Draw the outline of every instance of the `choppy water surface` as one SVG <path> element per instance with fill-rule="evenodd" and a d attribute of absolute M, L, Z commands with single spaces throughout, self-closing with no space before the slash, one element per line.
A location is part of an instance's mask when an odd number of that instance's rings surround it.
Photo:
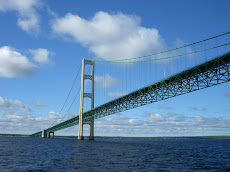
<path fill-rule="evenodd" d="M 230 140 L 214 139 L 154 139 L 150 140 L 128 139 L 98 139 L 94 141 L 79 141 L 75 139 L 47 139 L 37 138 L 5 137 L 0 137 L 0 171 L 63 171 L 118 171 L 200 171 L 230 171 Z"/>

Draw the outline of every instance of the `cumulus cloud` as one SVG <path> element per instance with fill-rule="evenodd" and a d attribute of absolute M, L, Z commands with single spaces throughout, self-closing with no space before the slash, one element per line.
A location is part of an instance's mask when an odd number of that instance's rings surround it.
<path fill-rule="evenodd" d="M 40 116 L 40 117 L 32 115 L 33 114 L 28 113 L 24 113 L 20 112 L 22 113 L 12 113 L 2 116 L 0 116 L 0 129 L 1 133 L 18 134 L 32 134 L 36 132 L 40 131 L 49 127 L 55 119 L 47 117 Z"/>
<path fill-rule="evenodd" d="M 164 42 L 161 37 L 158 30 L 154 28 L 148 28 L 141 26 L 141 20 L 139 17 L 131 15 L 127 15 L 120 13 L 115 14 L 111 14 L 104 12 L 100 11 L 95 14 L 92 18 L 88 20 L 80 17 L 80 16 L 69 13 L 64 16 L 65 17 L 55 19 L 52 24 L 52 28 L 55 34 L 64 35 L 72 37 L 75 41 L 83 45 L 88 47 L 90 51 L 97 55 L 99 57 L 106 60 L 111 60 L 129 58 L 138 56 L 151 52 L 164 50 L 165 48 Z"/>
<path fill-rule="evenodd" d="M 13 78 L 17 77 L 24 78 L 29 76 L 34 73 L 35 68 L 37 68 L 37 66 L 34 62 L 38 63 L 42 65 L 47 64 L 51 64 L 51 62 L 49 58 L 50 52 L 46 49 L 39 48 L 34 50 L 29 50 L 29 52 L 33 55 L 34 63 L 33 63 L 24 55 L 10 47 L 6 46 L 2 46 L 4 47 L 0 47 L 0 77 Z"/>
<path fill-rule="evenodd" d="M 4 12 L 11 11 L 16 11 L 18 15 L 18 19 L 17 23 L 19 27 L 25 31 L 30 33 L 33 32 L 38 32 L 39 30 L 39 17 L 36 11 L 36 8 L 40 7 L 41 3 L 40 0 L 0 0 L 0 11 Z"/>
<path fill-rule="evenodd" d="M 203 107 L 202 108 L 194 107 L 190 107 L 191 110 L 198 111 L 207 111 L 207 108 Z"/>
<path fill-rule="evenodd" d="M 39 107 L 47 106 L 48 105 L 42 102 L 36 101 L 35 101 L 31 103 L 33 104 L 32 105 Z"/>
<path fill-rule="evenodd" d="M 162 105 L 158 105 L 157 108 L 160 109 L 164 109 L 169 110 L 173 108 L 167 105 L 163 104 Z"/>
<path fill-rule="evenodd" d="M 95 83 L 97 88 L 107 88 L 112 87 L 118 83 L 118 80 L 115 78 L 114 78 L 108 74 L 107 74 L 103 76 L 101 76 L 95 75 L 95 79 L 94 77 Z"/>
<path fill-rule="evenodd" d="M 107 96 L 112 98 L 116 98 L 126 95 L 126 93 L 120 92 L 111 92 L 111 91 L 107 93 Z"/>
<path fill-rule="evenodd" d="M 219 117 L 207 117 L 201 116 L 187 117 L 183 115 L 170 113 L 166 114 L 149 113 L 149 111 L 145 117 L 146 118 L 138 119 L 122 115 L 121 114 L 122 118 L 120 118 L 120 115 L 112 117 L 107 117 L 95 120 L 95 132 L 102 135 L 125 136 L 151 136 L 149 137 L 158 136 L 187 136 L 216 135 L 220 134 L 224 135 L 230 131 L 230 120 L 226 119 L 223 119 Z"/>
<path fill-rule="evenodd" d="M 57 119 L 55 118 L 59 117 L 59 114 L 52 111 L 48 113 L 49 118 L 53 119 Z"/>
<path fill-rule="evenodd" d="M 161 114 L 155 113 L 151 114 L 148 112 L 145 114 L 147 115 L 147 119 L 152 122 L 179 122 L 184 121 L 184 117 L 181 115 L 168 113 L 166 114 Z"/>
<path fill-rule="evenodd" d="M 60 115 L 60 114 L 53 111 L 48 112 L 46 115 L 33 114 L 32 110 L 20 101 L 18 100 L 8 100 L 1 97 L 0 98 L 0 133 L 19 134 L 32 134 L 34 133 L 50 127 L 51 125 L 55 125 L 58 123 L 62 122 L 63 118 L 63 115 Z"/>
<path fill-rule="evenodd" d="M 226 91 L 222 91 L 222 94 L 227 97 L 230 97 L 230 92 Z"/>
<path fill-rule="evenodd" d="M 35 67 L 35 65 L 29 61 L 27 57 L 22 55 L 22 54 L 11 48 L 7 46 L 4 46 L 0 48 L 0 77 L 5 77 L 9 78 L 18 77 L 26 77 L 32 74 Z"/>
<path fill-rule="evenodd" d="M 217 117 L 207 117 L 201 116 L 187 117 L 183 115 L 170 113 L 166 114 L 147 113 L 147 115 L 141 117 L 141 119 L 132 116 L 119 113 L 120 114 L 102 118 L 95 120 L 95 135 L 110 136 L 148 136 L 152 137 L 157 136 L 188 136 L 211 135 L 224 135 L 230 131 L 230 120 Z M 22 113 L 24 112 L 16 113 L 14 112 L 0 117 L 0 129 L 1 133 L 15 133 L 21 134 L 25 133 L 30 134 L 40 131 L 47 128 L 51 126 L 55 119 L 56 122 L 52 125 L 54 125 L 62 121 L 63 116 L 62 116 L 56 120 L 58 113 L 51 111 L 45 116 L 35 116 L 29 113 Z M 58 131 L 58 134 L 78 136 L 76 129 L 79 128 L 75 126 L 66 130 Z M 84 135 L 89 135 L 89 126 L 84 124 Z"/>
<path fill-rule="evenodd" d="M 49 64 L 50 62 L 50 61 L 49 57 L 50 53 L 47 49 L 40 48 L 33 50 L 29 50 L 33 56 L 34 61 L 35 61 L 41 64 Z"/>
<path fill-rule="evenodd" d="M 18 100 L 8 100 L 1 97 L 0 98 L 0 110 L 16 111 L 30 112 L 31 110 L 31 109 L 20 101 Z"/>
<path fill-rule="evenodd" d="M 148 118 L 149 121 L 165 121 L 166 120 L 165 116 L 163 116 L 159 114 L 150 114 Z"/>

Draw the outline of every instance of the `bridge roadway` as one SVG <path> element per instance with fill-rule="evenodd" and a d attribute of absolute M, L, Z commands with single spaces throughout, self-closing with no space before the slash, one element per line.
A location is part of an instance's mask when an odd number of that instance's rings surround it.
<path fill-rule="evenodd" d="M 230 81 L 230 52 L 229 52 L 216 58 L 194 67 L 183 71 L 177 74 L 145 87 L 130 93 L 121 97 L 99 106 L 93 109 L 83 113 L 83 122 L 88 123 L 92 119 L 96 119 L 113 114 L 131 109 L 145 105 L 163 100 L 195 91 L 199 90 Z M 51 127 L 46 130 L 46 132 L 52 132 L 67 128 L 75 125 L 79 123 L 79 116 L 77 116 L 72 118 Z M 42 131 L 30 135 L 34 137 L 39 137 L 42 135 Z"/>

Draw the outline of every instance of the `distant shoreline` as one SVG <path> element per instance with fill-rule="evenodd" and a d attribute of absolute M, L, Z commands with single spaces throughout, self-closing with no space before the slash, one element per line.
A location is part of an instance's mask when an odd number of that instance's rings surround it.
<path fill-rule="evenodd" d="M 0 136 L 4 136 L 13 137 L 29 137 L 29 135 L 17 134 L 0 134 Z"/>
<path fill-rule="evenodd" d="M 178 136 L 180 137 L 175 136 L 169 137 L 170 136 L 166 137 L 123 137 L 117 136 L 113 137 L 107 136 L 95 136 L 95 139 L 230 139 L 230 136 Z M 17 134 L 0 134 L 0 136 L 13 137 L 30 137 L 29 135 Z M 55 138 L 77 138 L 77 136 L 55 136 Z M 85 135 L 85 139 L 88 139 L 87 135 L 86 137 Z"/>

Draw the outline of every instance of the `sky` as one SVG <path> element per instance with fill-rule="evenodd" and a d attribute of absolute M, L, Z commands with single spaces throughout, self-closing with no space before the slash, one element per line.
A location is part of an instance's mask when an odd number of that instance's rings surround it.
<path fill-rule="evenodd" d="M 79 110 L 79 95 L 81 62 L 83 58 L 99 60 L 119 60 L 127 58 L 133 58 L 166 50 L 172 48 L 201 40 L 230 31 L 230 21 L 229 0 L 204 0 L 200 1 L 188 0 L 147 0 L 143 1 L 133 0 L 100 0 L 96 1 L 90 0 L 61 0 L 57 1 L 45 0 L 0 0 L 0 117 L 0 133 L 19 134 L 31 134 L 42 130 L 78 114 Z M 212 135 L 230 135 L 230 82 L 156 103 L 95 120 L 95 136 L 130 136 L 134 137 L 143 136 L 153 137 L 158 136 L 189 136 Z M 105 64 L 101 62 L 95 62 L 95 107 L 129 92 L 145 86 L 177 72 L 175 68 L 185 69 L 199 57 L 192 56 L 184 58 L 156 63 L 146 63 L 142 65 Z M 78 125 L 55 133 L 58 135 L 69 135 L 78 136 Z M 187 53 L 212 44 L 218 44 L 219 39 L 211 43 L 204 44 L 199 47 L 194 46 L 186 50 Z M 84 135 L 89 135 L 89 126 L 84 124 Z M 204 55 L 208 57 L 218 52 L 214 51 Z M 229 43 L 230 35 L 224 39 Z M 90 101 L 86 99 L 86 106 L 89 105 Z M 86 83 L 86 87 L 90 87 L 90 83 Z M 229 51 L 229 46 L 223 50 Z"/>

